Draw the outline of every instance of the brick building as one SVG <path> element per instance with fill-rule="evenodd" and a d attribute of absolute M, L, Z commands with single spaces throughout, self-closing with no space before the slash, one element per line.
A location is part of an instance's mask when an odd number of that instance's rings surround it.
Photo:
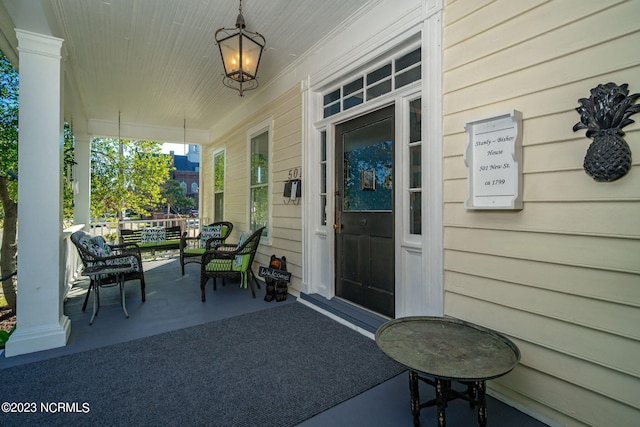
<path fill-rule="evenodd" d="M 175 170 L 170 171 L 170 179 L 178 181 L 186 196 L 194 199 L 194 209 L 199 209 L 199 176 L 200 154 L 199 146 L 194 144 L 189 144 L 187 155 L 175 155 L 174 151 L 170 152 Z"/>

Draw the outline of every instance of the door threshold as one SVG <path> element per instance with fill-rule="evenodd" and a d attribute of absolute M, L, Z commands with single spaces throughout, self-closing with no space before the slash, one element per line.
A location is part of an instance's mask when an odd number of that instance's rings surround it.
<path fill-rule="evenodd" d="M 319 294 L 307 294 L 300 292 L 301 299 L 318 307 L 340 318 L 373 334 L 374 334 L 380 326 L 390 320 L 389 318 L 361 307 L 342 299 L 335 297 L 331 299 L 327 299 Z"/>

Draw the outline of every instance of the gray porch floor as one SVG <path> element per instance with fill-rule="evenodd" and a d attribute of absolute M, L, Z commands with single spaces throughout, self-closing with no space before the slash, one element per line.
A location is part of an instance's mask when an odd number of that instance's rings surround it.
<path fill-rule="evenodd" d="M 210 281 L 207 286 L 207 302 L 201 303 L 200 297 L 198 264 L 188 264 L 185 269 L 185 276 L 181 276 L 178 258 L 159 258 L 144 262 L 146 285 L 146 303 L 141 303 L 140 290 L 137 280 L 126 285 L 126 304 L 130 317 L 126 319 L 120 306 L 117 288 L 108 288 L 101 291 L 101 309 L 93 324 L 89 325 L 92 307 L 91 297 L 85 312 L 81 310 L 87 285 L 86 280 L 70 291 L 65 306 L 65 314 L 71 319 L 72 329 L 68 343 L 65 347 L 8 358 L 0 354 L 0 369 L 110 345 L 264 309 L 280 304 L 296 303 L 296 298 L 290 295 L 285 302 L 263 302 L 264 288 L 257 290 L 257 298 L 252 298 L 249 289 L 241 289 L 233 282 L 224 287 L 218 282 L 218 290 L 214 292 Z M 376 387 L 336 406 L 302 423 L 304 427 L 347 426 L 361 425 L 386 427 L 414 425 L 409 402 L 408 374 L 404 373 Z M 514 426 L 541 427 L 546 425 L 515 409 L 489 396 L 488 405 L 488 426 Z M 475 412 L 466 403 L 453 401 L 447 407 L 447 422 L 449 426 L 468 426 L 477 425 Z M 435 408 L 422 409 L 420 420 L 423 426 L 437 426 Z M 421 396 L 423 400 L 434 398 L 432 387 L 421 384 Z"/>

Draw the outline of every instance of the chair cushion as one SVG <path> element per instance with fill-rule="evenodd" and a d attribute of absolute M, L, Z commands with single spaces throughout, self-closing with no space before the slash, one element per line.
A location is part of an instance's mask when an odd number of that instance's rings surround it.
<path fill-rule="evenodd" d="M 232 260 L 228 259 L 213 259 L 206 265 L 205 269 L 208 271 L 236 271 L 232 269 Z"/>
<path fill-rule="evenodd" d="M 217 224 L 219 225 L 209 226 L 207 225 L 202 227 L 200 238 L 200 248 L 204 248 L 208 239 L 213 238 L 220 238 L 222 235 L 222 224 Z"/>
<path fill-rule="evenodd" d="M 165 246 L 168 247 L 172 247 L 180 244 L 180 240 L 165 240 L 163 241 L 156 242 L 142 243 L 138 244 L 138 247 L 142 249 L 147 248 L 152 248 L 163 249 L 161 248 Z"/>
<path fill-rule="evenodd" d="M 207 271 L 231 271 L 242 272 L 247 271 L 249 266 L 248 264 L 252 254 L 247 254 L 245 255 L 240 255 L 236 256 L 234 260 L 226 259 L 214 259 L 209 262 L 205 267 Z"/>
<path fill-rule="evenodd" d="M 112 256 L 113 252 L 102 236 L 96 236 L 90 239 L 93 246 L 93 251 L 97 256 L 102 257 L 107 257 Z"/>
<path fill-rule="evenodd" d="M 189 249 L 186 249 L 183 251 L 184 255 L 189 256 L 200 256 L 205 253 L 205 248 L 193 248 Z"/>
<path fill-rule="evenodd" d="M 251 254 L 246 254 L 244 255 L 240 255 L 236 256 L 234 260 L 234 264 L 232 268 L 233 271 L 243 272 L 248 270 L 249 265 L 249 261 L 251 257 Z"/>
<path fill-rule="evenodd" d="M 106 260 L 106 264 L 109 265 L 116 265 L 131 264 L 133 268 L 136 272 L 140 272 L 140 267 L 135 256 L 131 256 L 127 257 L 117 258 Z"/>
<path fill-rule="evenodd" d="M 237 255 L 235 258 L 233 268 L 234 266 L 234 271 L 242 271 L 238 269 L 242 266 L 242 265 L 244 261 L 244 257 L 247 255 Z M 240 236 L 237 246 L 238 249 L 244 243 L 248 236 L 248 233 L 243 232 Z"/>
<path fill-rule="evenodd" d="M 149 227 L 141 230 L 141 243 L 149 243 L 162 242 L 166 240 L 166 229 L 163 227 Z"/>
<path fill-rule="evenodd" d="M 83 232 L 76 232 L 80 235 L 77 239 L 78 244 L 88 251 L 93 254 L 95 253 L 94 244 L 92 240 L 91 236 Z"/>

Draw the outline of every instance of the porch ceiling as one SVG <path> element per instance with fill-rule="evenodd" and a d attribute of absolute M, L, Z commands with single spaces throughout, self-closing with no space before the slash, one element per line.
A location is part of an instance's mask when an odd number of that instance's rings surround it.
<path fill-rule="evenodd" d="M 6 24 L 2 24 L 9 14 L 15 27 L 64 39 L 64 61 L 67 74 L 65 115 L 68 120 L 117 123 L 120 111 L 122 123 L 141 127 L 182 129 L 184 119 L 188 130 L 208 131 L 243 103 L 251 102 L 252 92 L 247 92 L 244 98 L 222 84 L 223 67 L 214 38 L 215 31 L 222 27 L 233 27 L 238 13 L 238 0 L 1 0 L 5 8 L 0 8 L 2 33 L 13 44 Z M 261 32 L 267 41 L 259 71 L 259 83 L 264 87 L 337 27 L 345 24 L 354 13 L 378 0 L 249 0 L 243 2 L 243 13 L 249 30 Z M 182 138 L 182 130 L 170 136 Z"/>

